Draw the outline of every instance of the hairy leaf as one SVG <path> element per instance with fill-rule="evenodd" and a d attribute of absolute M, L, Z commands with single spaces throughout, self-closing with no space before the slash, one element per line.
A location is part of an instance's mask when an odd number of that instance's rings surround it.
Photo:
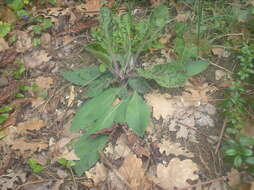
<path fill-rule="evenodd" d="M 130 78 L 128 81 L 129 86 L 135 91 L 141 94 L 143 94 L 147 93 L 150 89 L 151 88 L 150 86 L 144 78 L 136 77 L 138 78 Z"/>
<path fill-rule="evenodd" d="M 139 70 L 138 73 L 141 76 L 147 79 L 152 79 L 156 81 L 160 86 L 168 88 L 174 88 L 179 87 L 184 84 L 187 78 L 187 75 L 185 69 L 183 65 L 175 62 L 171 62 L 164 64 L 160 64 L 156 65 L 151 68 L 144 70 Z"/>
<path fill-rule="evenodd" d="M 98 78 L 90 83 L 89 86 L 88 90 L 86 92 L 86 96 L 90 97 L 94 97 L 97 96 L 103 92 L 106 88 L 108 88 L 113 78 L 112 74 L 110 73 L 106 73 L 102 75 Z"/>
<path fill-rule="evenodd" d="M 189 77 L 193 76 L 202 72 L 207 68 L 209 64 L 208 61 L 196 61 L 192 62 L 187 62 L 185 65 L 188 77 Z"/>
<path fill-rule="evenodd" d="M 116 96 L 119 91 L 119 89 L 115 88 L 110 88 L 98 96 L 95 97 L 90 100 L 89 100 L 82 105 L 77 112 L 72 123 L 71 130 L 78 130 L 91 126 L 107 112 L 111 109 L 113 101 L 114 101 Z"/>
<path fill-rule="evenodd" d="M 61 75 L 65 78 L 63 79 L 67 80 L 72 83 L 76 85 L 84 86 L 87 85 L 97 78 L 102 75 L 102 74 L 97 66 L 90 66 L 82 69 L 78 69 L 71 71 L 62 72 Z"/>
<path fill-rule="evenodd" d="M 75 143 L 74 148 L 76 155 L 81 159 L 78 161 L 76 161 L 76 163 L 74 167 L 74 169 L 77 175 L 80 176 L 87 170 L 89 169 L 98 161 L 99 157 L 98 151 L 103 150 L 108 140 L 108 137 L 106 136 L 101 136 L 94 138 L 89 138 L 85 136 L 83 136 Z"/>
<path fill-rule="evenodd" d="M 146 127 L 147 127 L 149 121 L 150 115 L 150 111 L 148 106 L 140 96 L 135 92 L 134 93 L 128 105 L 126 113 L 126 120 L 128 124 L 128 125 L 137 135 L 142 136 L 144 135 Z"/>

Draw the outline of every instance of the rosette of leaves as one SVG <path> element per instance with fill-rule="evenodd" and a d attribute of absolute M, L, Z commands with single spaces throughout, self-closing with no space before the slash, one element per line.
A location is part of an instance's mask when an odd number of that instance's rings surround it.
<path fill-rule="evenodd" d="M 172 88 L 178 86 L 184 82 L 187 76 L 191 76 L 197 73 L 196 71 L 188 71 L 187 67 L 174 62 L 157 66 L 148 70 L 142 70 L 138 62 L 139 55 L 155 44 L 169 18 L 169 13 L 167 7 L 163 5 L 159 5 L 152 10 L 149 18 L 137 21 L 130 11 L 119 16 L 113 14 L 109 8 L 105 7 L 101 8 L 100 17 L 100 26 L 92 32 L 95 41 L 85 46 L 85 49 L 97 58 L 100 63 L 99 65 L 91 66 L 81 69 L 63 72 L 62 74 L 65 79 L 78 86 L 87 86 L 86 94 L 89 98 L 78 110 L 75 115 L 71 128 L 73 130 L 81 130 L 84 134 L 74 145 L 75 151 L 80 160 L 76 162 L 74 168 L 77 174 L 80 175 L 96 163 L 99 158 L 98 151 L 104 148 L 108 140 L 108 136 L 104 135 L 97 135 L 103 130 L 119 123 L 126 123 L 131 130 L 137 135 L 142 137 L 145 133 L 146 128 L 150 117 L 150 111 L 142 96 L 150 90 L 150 86 L 147 79 L 154 79 L 159 85 Z M 160 75 L 165 78 L 160 78 Z"/>

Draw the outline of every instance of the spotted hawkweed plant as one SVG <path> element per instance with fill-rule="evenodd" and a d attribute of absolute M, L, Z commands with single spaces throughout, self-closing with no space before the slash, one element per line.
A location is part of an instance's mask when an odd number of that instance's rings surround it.
<path fill-rule="evenodd" d="M 61 73 L 65 79 L 76 85 L 83 86 L 87 86 L 86 96 L 89 98 L 79 109 L 75 115 L 71 128 L 73 130 L 82 130 L 83 135 L 74 145 L 75 151 L 80 160 L 76 162 L 74 169 L 79 176 L 97 162 L 99 158 L 98 151 L 104 148 L 108 140 L 108 135 L 103 135 L 102 130 L 109 128 L 115 124 L 124 123 L 137 135 L 141 137 L 144 135 L 150 116 L 150 111 L 142 96 L 150 90 L 150 86 L 147 80 L 155 80 L 161 87 L 173 88 L 181 86 L 189 76 L 192 76 L 204 70 L 204 67 L 199 64 L 193 65 L 184 64 L 176 61 L 164 64 L 160 64 L 148 69 L 142 69 L 139 60 L 140 55 L 152 47 L 158 44 L 157 40 L 162 34 L 163 29 L 169 19 L 169 15 L 168 8 L 163 5 L 159 5 L 154 8 L 148 18 L 140 20 L 133 15 L 129 4 L 129 12 L 118 14 L 114 14 L 108 7 L 102 7 L 100 11 L 100 23 L 99 27 L 91 31 L 94 41 L 85 46 L 85 50 L 97 58 L 99 64 L 76 70 Z M 182 43 L 181 48 L 184 48 Z"/>

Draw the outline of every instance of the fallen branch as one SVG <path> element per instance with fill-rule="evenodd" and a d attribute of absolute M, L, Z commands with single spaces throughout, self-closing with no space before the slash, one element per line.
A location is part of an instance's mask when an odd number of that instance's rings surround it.
<path fill-rule="evenodd" d="M 215 154 L 217 154 L 219 150 L 221 143 L 224 132 L 226 127 L 227 121 L 226 117 L 223 122 L 223 124 L 219 138 L 215 151 Z"/>

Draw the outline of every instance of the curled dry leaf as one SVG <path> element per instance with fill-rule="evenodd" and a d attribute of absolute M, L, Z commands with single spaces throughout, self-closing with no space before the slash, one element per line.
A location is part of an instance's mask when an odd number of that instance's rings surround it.
<path fill-rule="evenodd" d="M 180 188 L 182 188 L 189 185 L 187 181 L 188 180 L 196 180 L 198 179 L 198 175 L 193 173 L 198 170 L 197 164 L 196 164 L 191 160 L 189 159 L 185 160 L 181 160 L 177 158 L 173 158 L 169 163 L 167 167 L 162 164 L 158 164 L 157 169 L 157 177 L 158 177 L 156 181 L 158 181 L 160 186 L 161 186 L 166 189 L 174 189 L 175 187 Z"/>
<path fill-rule="evenodd" d="M 165 152 L 167 155 L 174 154 L 176 156 L 182 155 L 183 156 L 190 157 L 190 158 L 194 157 L 194 155 L 183 147 L 182 147 L 180 143 L 175 143 L 170 140 L 162 139 L 162 141 L 158 146 L 161 153 Z"/>
<path fill-rule="evenodd" d="M 97 162 L 97 164 L 92 168 L 88 171 L 86 172 L 85 173 L 87 177 L 88 178 L 92 179 L 95 185 L 97 185 L 101 182 L 105 181 L 107 177 L 108 172 L 104 165 L 101 163 Z"/>
<path fill-rule="evenodd" d="M 137 158 L 135 155 L 131 154 L 127 156 L 124 161 L 123 164 L 119 170 L 119 172 L 130 185 L 132 189 L 133 190 L 138 190 L 142 189 L 147 190 L 145 189 L 150 189 L 151 184 L 149 183 L 147 178 L 146 178 L 144 170 L 142 167 L 142 160 Z"/>
<path fill-rule="evenodd" d="M 235 169 L 233 167 L 230 171 L 230 172 L 227 173 L 228 179 L 229 181 L 228 182 L 229 186 L 233 188 L 237 185 L 241 184 L 240 175 L 240 173 Z"/>
<path fill-rule="evenodd" d="M 53 83 L 53 79 L 51 77 L 47 77 L 39 76 L 41 77 L 36 78 L 35 82 L 38 87 L 44 90 L 46 90 L 50 89 L 50 88 Z"/>
<path fill-rule="evenodd" d="M 41 63 L 47 62 L 51 59 L 51 55 L 50 57 L 49 54 L 44 50 L 35 50 L 30 53 L 26 53 L 24 57 L 24 59 L 26 67 L 31 68 L 35 68 L 41 65 L 43 64 Z"/>

